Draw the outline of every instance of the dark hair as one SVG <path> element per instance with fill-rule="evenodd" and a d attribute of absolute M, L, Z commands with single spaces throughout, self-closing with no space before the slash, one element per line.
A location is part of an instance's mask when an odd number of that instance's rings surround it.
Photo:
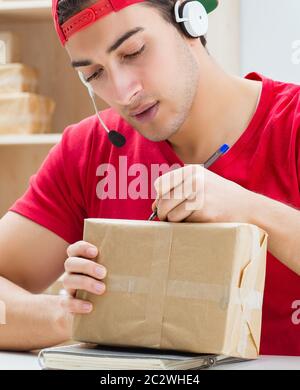
<path fill-rule="evenodd" d="M 95 3 L 97 0 L 59 0 L 58 5 L 58 12 L 59 24 L 61 25 L 74 15 L 89 6 Z M 157 9 L 165 21 L 170 23 L 176 27 L 180 34 L 184 35 L 184 34 L 180 26 L 175 20 L 173 10 L 174 4 L 176 0 L 146 0 L 142 3 L 146 6 L 152 7 Z M 205 37 L 201 35 L 200 39 L 203 46 L 206 47 L 207 42 Z"/>

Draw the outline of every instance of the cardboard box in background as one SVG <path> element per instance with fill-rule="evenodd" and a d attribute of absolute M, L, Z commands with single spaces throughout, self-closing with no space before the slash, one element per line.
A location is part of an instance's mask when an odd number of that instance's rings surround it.
<path fill-rule="evenodd" d="M 50 133 L 52 129 L 52 118 L 55 107 L 55 102 L 50 98 L 43 96 L 29 93 L 22 92 L 18 93 L 12 93 L 0 94 L 0 134 L 23 134 L 46 133 Z"/>
<path fill-rule="evenodd" d="M 38 80 L 38 74 L 37 70 L 29 66 L 19 63 L 11 63 L 13 64 L 0 65 L 0 93 L 2 94 L 6 93 L 23 92 L 29 92 L 33 93 L 37 92 Z"/>
<path fill-rule="evenodd" d="M 20 62 L 21 61 L 20 48 L 20 41 L 18 35 L 9 31 L 0 31 L 0 64 L 7 64 L 11 63 Z"/>
<path fill-rule="evenodd" d="M 86 219 L 84 230 L 84 240 L 96 245 L 101 253 L 96 260 L 107 267 L 108 274 L 105 280 L 107 289 L 104 295 L 100 296 L 81 291 L 77 293 L 79 298 L 91 301 L 94 305 L 94 309 L 89 315 L 75 315 L 73 327 L 73 340 L 115 346 L 137 346 L 200 353 L 208 353 L 247 358 L 256 358 L 259 352 L 262 307 L 266 261 L 267 236 L 265 232 L 253 225 L 234 223 L 222 224 L 176 223 L 101 219 Z"/>

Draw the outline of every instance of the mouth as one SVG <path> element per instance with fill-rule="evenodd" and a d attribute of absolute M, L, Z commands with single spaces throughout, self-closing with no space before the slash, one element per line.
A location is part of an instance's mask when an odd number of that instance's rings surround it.
<path fill-rule="evenodd" d="M 138 121 L 142 123 L 146 123 L 151 121 L 152 120 L 153 120 L 157 113 L 159 106 L 159 102 L 156 102 L 155 104 L 148 108 L 144 111 L 136 115 L 131 116 Z"/>

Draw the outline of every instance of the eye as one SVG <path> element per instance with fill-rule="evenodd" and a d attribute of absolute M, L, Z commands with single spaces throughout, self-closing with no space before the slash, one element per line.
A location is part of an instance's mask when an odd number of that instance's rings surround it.
<path fill-rule="evenodd" d="M 137 51 L 131 54 L 126 55 L 125 54 L 123 58 L 126 59 L 133 59 L 137 57 L 141 54 L 142 54 L 145 49 L 145 45 L 143 45 L 140 50 Z"/>
<path fill-rule="evenodd" d="M 90 76 L 86 78 L 87 83 L 88 82 L 92 82 L 90 81 L 100 78 L 103 72 L 103 69 L 100 69 L 98 70 Z"/>
<path fill-rule="evenodd" d="M 145 45 L 143 45 L 139 50 L 131 54 L 125 55 L 122 57 L 125 59 L 133 59 L 137 57 L 142 54 L 145 49 Z M 100 69 L 98 70 L 90 76 L 86 78 L 86 82 L 91 82 L 92 80 L 96 80 L 100 78 L 102 76 L 103 70 L 104 69 Z"/>

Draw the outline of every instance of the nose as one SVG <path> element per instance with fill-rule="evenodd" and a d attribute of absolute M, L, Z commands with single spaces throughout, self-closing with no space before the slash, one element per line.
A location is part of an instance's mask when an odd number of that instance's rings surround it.
<path fill-rule="evenodd" d="M 142 84 L 137 74 L 131 69 L 122 69 L 118 68 L 113 72 L 111 72 L 110 77 L 110 96 L 116 105 L 123 107 L 129 106 L 136 97 L 142 90 Z"/>

